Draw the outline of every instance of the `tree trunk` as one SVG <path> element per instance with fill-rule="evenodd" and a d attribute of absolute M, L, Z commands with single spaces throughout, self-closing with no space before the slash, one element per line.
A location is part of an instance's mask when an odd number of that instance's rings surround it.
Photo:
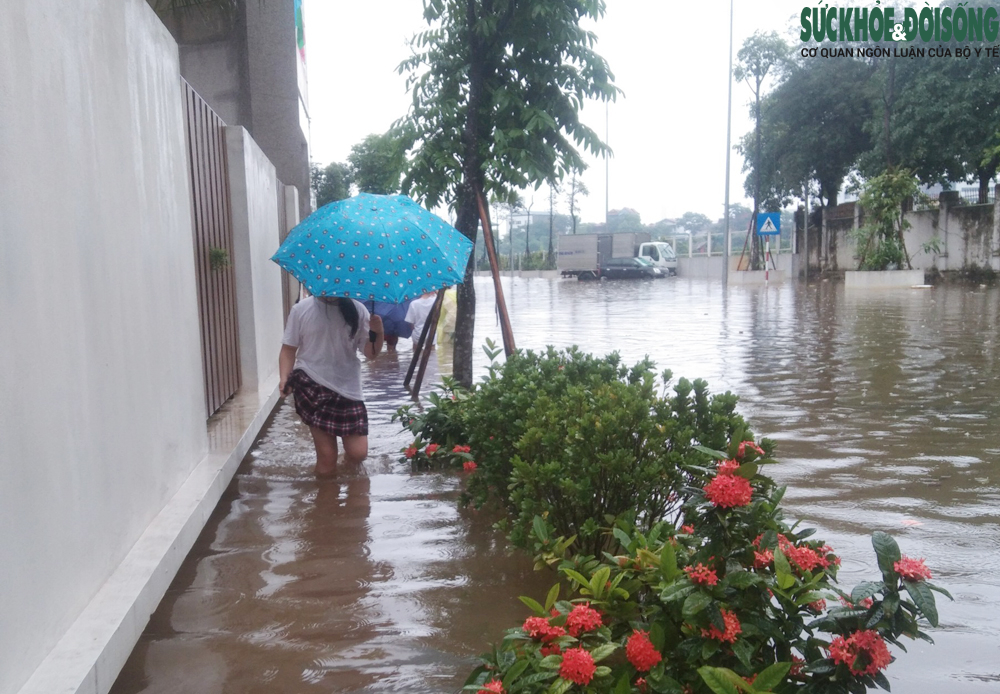
<path fill-rule="evenodd" d="M 454 378 L 465 387 L 471 387 L 473 381 L 472 364 L 476 303 L 474 283 L 474 271 L 473 252 L 466 269 L 464 282 L 457 287 L 457 305 L 453 360 Z M 478 226 L 478 213 L 473 197 L 462 201 L 458 210 L 456 228 L 468 237 L 471 233 L 474 239 Z"/>

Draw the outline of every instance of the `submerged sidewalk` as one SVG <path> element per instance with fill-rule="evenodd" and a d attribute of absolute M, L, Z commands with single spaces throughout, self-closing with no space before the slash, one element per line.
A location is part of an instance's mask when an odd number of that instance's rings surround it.
<path fill-rule="evenodd" d="M 366 374 L 371 449 L 364 473 L 321 482 L 312 478 L 313 450 L 309 433 L 296 416 L 290 400 L 281 404 L 257 445 L 250 451 L 156 612 L 111 691 L 115 693 L 378 691 L 438 692 L 460 689 L 478 654 L 527 613 L 516 595 L 546 591 L 554 579 L 550 574 L 533 572 L 529 556 L 512 553 L 502 536 L 474 511 L 458 510 L 456 501 L 463 478 L 456 474 L 414 474 L 396 459 L 410 436 L 389 418 L 408 399 L 401 383 L 408 352 L 371 363 Z"/>

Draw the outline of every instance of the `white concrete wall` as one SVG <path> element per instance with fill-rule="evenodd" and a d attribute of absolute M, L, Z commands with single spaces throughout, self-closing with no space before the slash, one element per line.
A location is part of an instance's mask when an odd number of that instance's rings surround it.
<path fill-rule="evenodd" d="M 149 524 L 203 458 L 207 448 L 188 180 L 177 51 L 172 39 L 143 0 L 7 0 L 0 4 L 0 349 L 0 587 L 0 692 L 16 691 L 85 608 Z"/>
<path fill-rule="evenodd" d="M 275 168 L 243 127 L 226 127 L 226 137 L 232 205 L 234 242 L 233 265 L 235 272 L 243 389 L 256 389 L 278 371 L 277 363 L 284 323 L 281 289 L 280 268 L 270 260 L 279 245 L 278 194 L 284 195 L 284 190 L 279 191 Z"/>

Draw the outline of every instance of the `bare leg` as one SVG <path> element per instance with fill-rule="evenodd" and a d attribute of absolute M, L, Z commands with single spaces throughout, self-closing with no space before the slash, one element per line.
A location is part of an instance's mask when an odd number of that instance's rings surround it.
<path fill-rule="evenodd" d="M 316 477 L 330 477 L 335 476 L 337 468 L 338 449 L 336 437 L 319 428 L 314 427 L 310 427 L 314 442 L 317 460 L 315 470 Z"/>
<path fill-rule="evenodd" d="M 342 437 L 344 445 L 345 454 L 344 461 L 347 466 L 353 470 L 357 469 L 367 456 L 368 450 L 368 439 L 367 435 L 350 435 Z"/>

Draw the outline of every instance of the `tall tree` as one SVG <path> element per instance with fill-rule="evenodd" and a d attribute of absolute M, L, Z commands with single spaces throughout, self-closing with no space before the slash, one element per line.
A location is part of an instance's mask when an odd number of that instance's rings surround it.
<path fill-rule="evenodd" d="M 354 145 L 348 158 L 353 181 L 359 192 L 387 195 L 398 193 L 403 168 L 405 164 L 405 155 L 396 137 L 391 132 L 383 134 L 370 134 L 361 142 Z"/>
<path fill-rule="evenodd" d="M 311 186 L 316 196 L 316 206 L 321 207 L 332 202 L 350 197 L 351 175 L 349 166 L 342 163 L 334 162 L 322 168 L 315 164 L 311 164 Z"/>
<path fill-rule="evenodd" d="M 554 234 L 556 202 L 557 196 L 560 191 L 558 184 L 554 182 L 549 182 L 549 235 L 547 257 L 547 263 L 554 268 Z"/>
<path fill-rule="evenodd" d="M 761 102 L 763 95 L 763 85 L 769 74 L 773 75 L 786 59 L 789 53 L 788 45 L 774 31 L 763 33 L 758 31 L 746 39 L 737 54 L 738 63 L 734 70 L 734 78 L 745 81 L 753 92 L 752 111 L 755 123 L 755 160 L 761 163 L 761 135 L 762 131 L 761 112 Z M 760 170 L 758 166 L 754 173 L 754 219 L 761 208 L 761 199 L 762 190 Z M 754 234 L 751 255 L 751 269 L 762 269 L 762 253 L 758 236 Z"/>
<path fill-rule="evenodd" d="M 572 224 L 572 233 L 576 235 L 578 217 L 576 213 L 578 197 L 585 197 L 589 195 L 589 190 L 583 181 L 579 179 L 576 171 L 572 171 L 566 190 L 566 201 L 569 207 L 569 212 Z"/>
<path fill-rule="evenodd" d="M 585 169 L 578 145 L 600 156 L 610 153 L 605 143 L 578 118 L 585 99 L 613 100 L 618 92 L 605 60 L 594 51 L 595 34 L 581 27 L 581 20 L 599 20 L 606 10 L 603 0 L 574 1 L 556 0 L 424 0 L 424 16 L 430 27 L 412 40 L 413 56 L 400 65 L 400 73 L 407 73 L 413 101 L 409 114 L 397 124 L 412 157 L 401 186 L 432 207 L 444 201 L 456 210 L 456 228 L 474 240 L 478 219 L 478 199 L 497 192 L 501 195 L 547 180 L 559 180 L 568 173 Z M 471 261 L 458 292 L 454 361 L 455 377 L 459 382 L 471 386 L 475 300 Z"/>

